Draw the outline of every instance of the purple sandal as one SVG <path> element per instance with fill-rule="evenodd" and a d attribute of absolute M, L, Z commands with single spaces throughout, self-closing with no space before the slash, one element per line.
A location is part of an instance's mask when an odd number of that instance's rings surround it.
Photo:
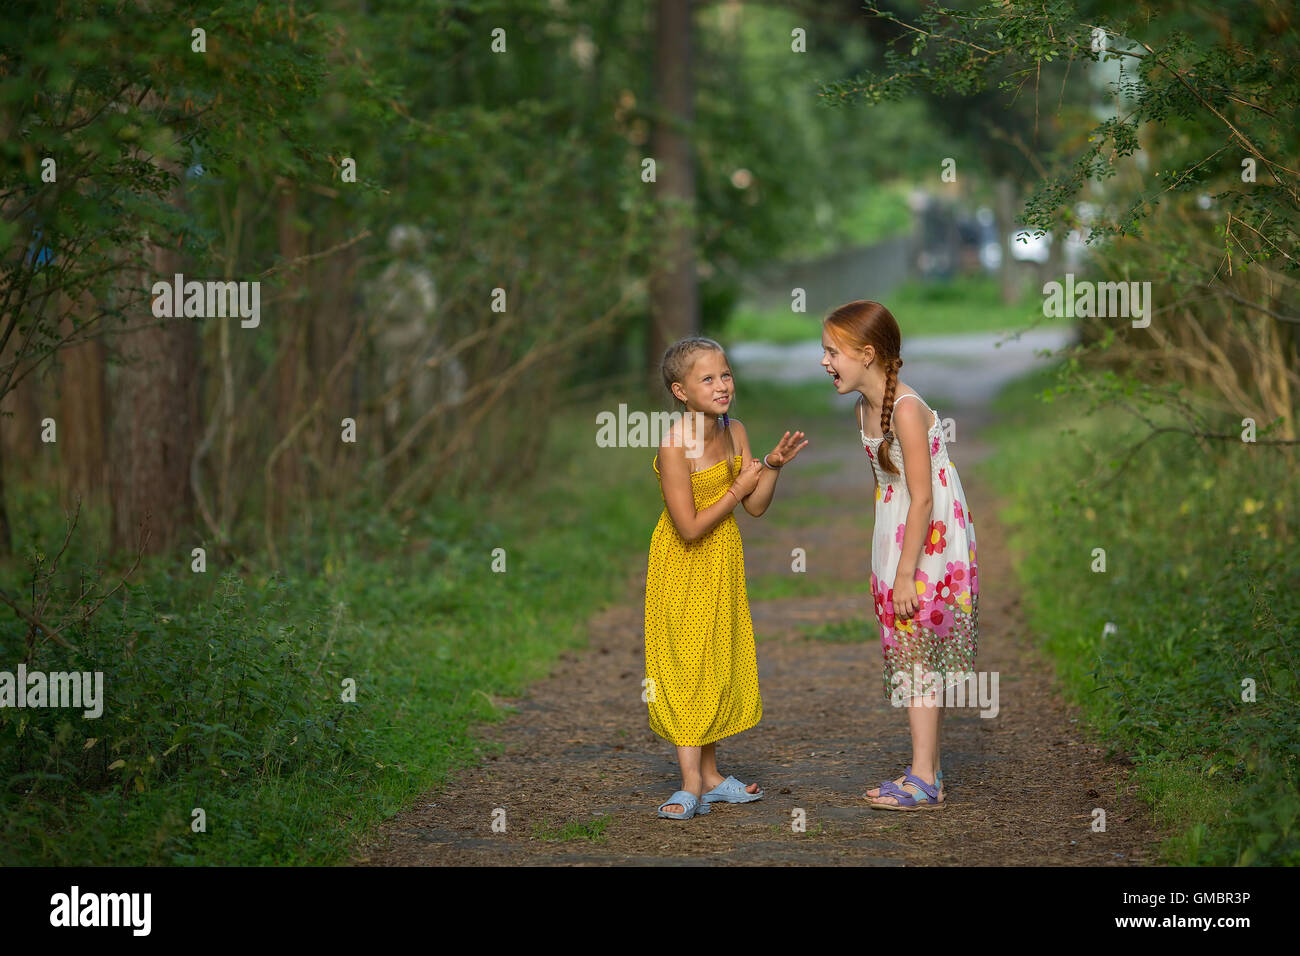
<path fill-rule="evenodd" d="M 936 789 L 941 791 L 943 787 L 943 774 L 941 770 L 936 773 L 936 780 L 935 785 Z M 876 789 L 883 790 L 885 784 L 889 784 L 891 789 L 898 786 L 891 781 L 882 781 L 882 783 L 877 785 Z M 912 765 L 905 766 L 904 777 L 912 772 Z M 876 798 L 868 794 L 864 793 L 863 798 L 870 802 Z M 887 795 L 896 795 L 887 791 L 876 794 L 877 797 Z M 941 798 L 939 802 L 944 802 Z"/>
<path fill-rule="evenodd" d="M 891 780 L 882 782 L 879 788 L 881 797 L 890 796 L 898 800 L 896 805 L 872 802 L 868 805 L 874 809 L 901 811 L 908 811 L 932 809 L 940 809 L 945 805 L 938 800 L 938 784 L 928 784 L 911 773 L 909 767 L 909 772 L 905 773 L 905 784 L 911 783 L 921 791 L 921 796 L 914 795 L 895 784 Z"/>

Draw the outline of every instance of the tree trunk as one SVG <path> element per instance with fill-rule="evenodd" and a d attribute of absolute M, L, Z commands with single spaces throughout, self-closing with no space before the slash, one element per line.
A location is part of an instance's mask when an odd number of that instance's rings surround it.
<path fill-rule="evenodd" d="M 101 339 L 94 338 L 60 351 L 59 442 L 63 467 L 64 487 L 69 500 L 79 496 L 87 504 L 101 504 L 106 502 L 107 461 L 106 449 L 107 399 L 105 388 L 106 349 Z M 69 335 L 73 328 L 73 310 L 78 310 L 81 318 L 92 316 L 95 305 L 90 294 L 85 292 L 78 303 L 69 303 L 65 311 L 62 334 Z"/>
<path fill-rule="evenodd" d="M 308 313 L 316 318 L 310 328 L 312 389 L 336 364 L 344 354 L 361 316 L 361 307 L 354 299 L 361 247 L 354 245 L 332 255 L 304 279 L 312 290 L 314 307 Z M 311 451 L 324 470 L 320 477 L 324 485 L 313 489 L 317 495 L 324 491 L 332 500 L 341 489 L 356 485 L 358 456 L 340 443 L 338 423 L 345 417 L 357 418 L 359 427 L 358 446 L 382 454 L 381 446 L 374 443 L 378 436 L 378 427 L 373 428 L 358 415 L 359 399 L 355 370 L 359 362 L 353 361 L 349 369 L 340 374 L 336 390 L 329 395 L 321 411 L 322 428 L 312 430 Z M 317 241 L 317 248 L 331 248 L 346 239 L 350 221 L 336 211 L 330 218 L 325 238 Z"/>
<path fill-rule="evenodd" d="M 134 551 L 139 542 L 142 524 L 148 531 L 146 553 L 160 553 L 171 547 L 192 524 L 194 504 L 189 471 L 198 433 L 198 334 L 194 320 L 181 317 L 156 319 L 151 312 L 151 296 L 144 296 L 143 305 L 135 310 L 134 324 L 150 323 L 146 328 L 122 335 L 119 353 L 123 362 L 113 392 L 113 453 L 110 486 L 113 505 L 112 547 Z M 178 249 L 156 245 L 146 236 L 145 260 L 148 272 L 137 277 L 137 290 L 184 271 Z M 179 180 L 171 199 L 179 206 L 184 204 Z M 179 169 L 169 170 L 179 177 Z"/>
<path fill-rule="evenodd" d="M 694 239 L 695 184 L 691 135 L 693 116 L 693 84 L 691 72 L 691 0 L 658 0 L 655 46 L 655 119 L 651 140 L 656 167 L 655 195 L 660 211 L 658 255 L 649 282 L 650 312 L 646 339 L 648 382 L 652 395 L 664 388 L 658 370 L 666 347 L 678 338 L 698 334 L 700 322 Z"/>
<path fill-rule="evenodd" d="M 1014 183 L 1008 175 L 1001 175 L 995 181 L 995 226 L 998 231 L 998 240 L 1001 250 L 1001 263 L 999 271 L 1002 303 L 1013 304 L 1019 296 L 1019 280 L 1021 273 L 1018 261 L 1012 257 L 1013 243 L 1012 232 L 1017 224 L 1016 191 Z"/>
<path fill-rule="evenodd" d="M 18 388 L 13 388 L 0 397 L 0 555 L 12 555 L 12 535 L 4 486 L 6 477 L 11 479 L 18 488 L 24 480 L 30 480 L 34 464 L 39 458 L 38 448 L 44 448 L 39 439 L 41 417 L 33 393 L 41 387 L 38 378 L 33 375 Z M 17 347 L 12 339 L 2 352 L 6 363 L 11 362 Z"/>
<path fill-rule="evenodd" d="M 3 435 L 0 435 L 0 557 L 9 557 L 12 553 L 12 535 L 6 501 L 4 472 L 5 468 L 5 452 Z"/>
<path fill-rule="evenodd" d="M 300 413 L 306 360 L 307 312 L 300 303 L 286 298 L 277 310 L 279 334 L 290 338 L 276 373 L 277 441 L 291 430 Z M 273 465 L 273 482 L 278 494 L 263 504 L 274 526 L 286 517 L 289 500 L 299 488 L 304 478 L 300 451 L 291 446 L 285 448 Z M 290 262 L 306 254 L 307 246 L 305 235 L 297 226 L 297 192 L 292 183 L 280 184 L 277 205 L 278 246 L 282 261 Z M 291 288 L 303 289 L 306 285 L 306 272 L 291 271 L 285 276 L 286 292 Z"/>

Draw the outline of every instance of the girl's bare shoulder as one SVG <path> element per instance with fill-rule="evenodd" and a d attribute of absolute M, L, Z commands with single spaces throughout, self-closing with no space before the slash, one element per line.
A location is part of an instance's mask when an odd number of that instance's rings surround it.
<path fill-rule="evenodd" d="M 659 445 L 661 451 L 670 448 L 683 448 L 685 443 L 685 415 L 670 420 L 668 427 L 664 428 Z"/>
<path fill-rule="evenodd" d="M 902 429 L 923 434 L 928 431 L 931 415 L 927 407 L 919 401 L 911 402 L 897 402 L 897 395 L 891 419 L 892 425 L 895 431 L 899 431 L 900 425 Z M 917 394 L 911 391 L 904 394 Z"/>

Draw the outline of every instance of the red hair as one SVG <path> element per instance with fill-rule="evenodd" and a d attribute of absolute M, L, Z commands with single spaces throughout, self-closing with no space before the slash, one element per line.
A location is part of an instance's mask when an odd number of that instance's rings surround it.
<path fill-rule="evenodd" d="M 823 321 L 824 328 L 838 341 L 848 347 L 846 351 L 860 351 L 868 346 L 873 348 L 885 374 L 885 389 L 881 409 L 881 430 L 884 437 L 877 456 L 882 469 L 891 474 L 898 474 L 890 454 L 890 449 L 895 439 L 891 426 L 898 371 L 903 363 L 901 357 L 901 334 L 897 321 L 885 306 L 875 301 L 855 300 L 833 310 Z"/>

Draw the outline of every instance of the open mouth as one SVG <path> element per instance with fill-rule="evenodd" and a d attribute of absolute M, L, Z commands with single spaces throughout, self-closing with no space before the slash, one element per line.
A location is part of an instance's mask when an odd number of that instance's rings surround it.
<path fill-rule="evenodd" d="M 831 370 L 827 372 L 832 376 L 834 385 L 838 386 L 841 380 L 838 374 Z"/>
<path fill-rule="evenodd" d="M 726 405 L 730 403 L 730 397 L 724 397 L 719 399 L 715 399 L 715 404 Z"/>

